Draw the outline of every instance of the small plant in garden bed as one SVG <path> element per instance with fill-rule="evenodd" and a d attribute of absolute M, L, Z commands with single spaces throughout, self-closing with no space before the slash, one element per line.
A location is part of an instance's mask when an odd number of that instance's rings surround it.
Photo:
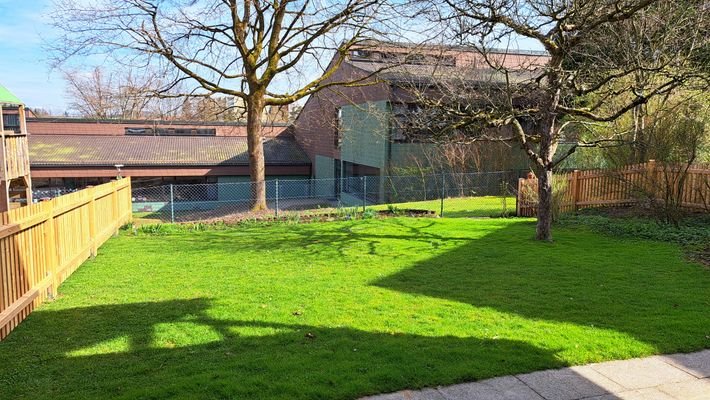
<path fill-rule="evenodd" d="M 171 233 L 188 232 L 199 232 L 212 229 L 225 229 L 230 226 L 247 226 L 260 225 L 264 226 L 283 223 L 290 224 L 360 220 L 401 216 L 416 217 L 435 217 L 436 213 L 430 210 L 398 209 L 395 215 L 389 210 L 378 210 L 371 208 L 366 208 L 364 212 L 357 208 L 340 208 L 338 212 L 330 213 L 311 214 L 296 212 L 288 212 L 278 217 L 271 215 L 260 218 L 252 218 L 224 219 L 201 222 L 189 222 L 170 224 L 148 224 L 132 229 L 133 234 L 163 235 Z"/>
<path fill-rule="evenodd" d="M 560 226 L 585 226 L 595 231 L 614 236 L 644 239 L 675 243 L 681 246 L 691 259 L 710 265 L 710 215 L 704 214 L 698 214 L 693 218 L 687 218 L 677 226 L 660 222 L 633 209 L 591 209 L 580 211 L 577 215 L 572 214 L 564 215 L 560 222 Z"/>

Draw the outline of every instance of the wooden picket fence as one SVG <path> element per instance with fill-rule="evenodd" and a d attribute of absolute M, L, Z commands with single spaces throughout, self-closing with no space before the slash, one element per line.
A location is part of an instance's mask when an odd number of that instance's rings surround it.
<path fill-rule="evenodd" d="M 693 165 L 684 173 L 686 166 L 661 164 L 651 160 L 646 163 L 632 165 L 616 170 L 602 170 L 576 171 L 554 175 L 553 188 L 556 197 L 555 202 L 560 212 L 569 212 L 584 208 L 610 206 L 627 206 L 653 202 L 660 204 L 669 196 L 674 196 L 683 208 L 698 211 L 710 211 L 710 165 Z M 533 177 L 518 179 L 517 216 L 535 216 L 537 209 L 537 179 Z M 683 175 L 685 180 L 683 185 L 679 184 Z"/>
<path fill-rule="evenodd" d="M 58 286 L 65 280 L 88 258 L 96 254 L 97 248 L 118 231 L 121 226 L 131 220 L 131 184 L 130 177 L 86 189 L 39 203 L 0 213 L 0 340 L 7 336 L 33 309 L 49 298 L 56 296 Z"/>

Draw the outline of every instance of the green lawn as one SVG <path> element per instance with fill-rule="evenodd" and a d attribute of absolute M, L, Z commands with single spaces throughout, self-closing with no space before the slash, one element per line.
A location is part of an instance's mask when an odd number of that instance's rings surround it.
<path fill-rule="evenodd" d="M 504 212 L 510 215 L 514 215 L 516 211 L 516 201 L 515 197 L 490 196 L 478 196 L 474 197 L 465 197 L 447 198 L 443 200 L 443 217 L 500 217 Z M 410 209 L 429 210 L 440 214 L 442 206 L 441 198 L 435 200 L 399 203 L 394 204 L 391 206 L 401 209 Z M 379 210 L 386 210 L 391 205 L 379 205 L 370 207 Z"/>
<path fill-rule="evenodd" d="M 607 237 L 572 227 L 556 229 L 556 243 L 533 242 L 534 223 L 525 219 L 419 219 L 397 218 L 326 223 L 253 225 L 206 231 L 134 236 L 126 232 L 104 245 L 95 259 L 88 262 L 60 287 L 60 298 L 39 308 L 0 345 L 0 399 L 164 398 L 332 399 L 451 383 L 569 365 L 710 347 L 710 269 L 683 261 L 680 248 L 666 243 Z"/>

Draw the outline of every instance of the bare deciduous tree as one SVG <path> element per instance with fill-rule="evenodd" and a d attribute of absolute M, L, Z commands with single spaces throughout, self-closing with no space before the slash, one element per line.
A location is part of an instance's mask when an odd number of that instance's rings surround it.
<path fill-rule="evenodd" d="M 138 77 L 131 72 L 111 72 L 99 67 L 97 67 L 87 73 L 79 70 L 64 71 L 63 75 L 67 85 L 67 96 L 70 101 L 70 109 L 78 113 L 83 117 L 105 119 L 111 118 L 134 119 L 162 116 L 167 104 L 159 104 L 160 100 L 149 95 L 162 84 L 156 74 L 151 74 Z"/>
<path fill-rule="evenodd" d="M 209 95 L 217 93 L 242 98 L 246 108 L 250 175 L 255 184 L 253 209 L 266 209 L 265 170 L 262 136 L 262 115 L 265 107 L 289 104 L 329 86 L 347 84 L 329 79 L 349 53 L 349 49 L 383 24 L 375 22 L 375 17 L 381 17 L 382 2 L 377 0 L 339 0 L 329 1 L 307 0 L 127 0 L 119 2 L 104 0 L 89 2 L 77 0 L 59 0 L 54 15 L 55 25 L 64 32 L 57 46 L 58 59 L 62 60 L 100 53 L 109 54 L 130 66 L 157 65 L 173 78 L 159 92 L 170 92 L 176 83 L 191 82 L 196 87 L 185 95 Z M 326 62 L 334 52 L 336 56 L 330 64 Z"/>
<path fill-rule="evenodd" d="M 442 3 L 427 1 L 418 13 L 448 26 L 448 40 L 479 49 L 483 62 L 457 78 L 448 76 L 420 85 L 420 100 L 432 114 L 430 120 L 437 122 L 431 132 L 442 140 L 466 133 L 467 140 L 516 141 L 531 161 L 538 177 L 538 207 L 537 240 L 551 240 L 552 204 L 552 174 L 556 166 L 580 147 L 603 146 L 620 142 L 615 135 L 584 140 L 577 133 L 580 127 L 613 121 L 655 98 L 699 79 L 707 79 L 707 66 L 697 62 L 698 56 L 708 49 L 708 20 L 703 11 L 706 2 L 699 0 L 668 2 L 656 0 L 570 0 L 446 0 Z M 546 65 L 507 65 L 505 60 L 512 56 L 503 51 L 490 51 L 492 46 L 505 48 L 508 42 L 520 39 L 534 42 L 547 53 Z M 572 143 L 564 153 L 556 154 L 562 139 Z M 490 127 L 506 129 L 490 131 Z"/>

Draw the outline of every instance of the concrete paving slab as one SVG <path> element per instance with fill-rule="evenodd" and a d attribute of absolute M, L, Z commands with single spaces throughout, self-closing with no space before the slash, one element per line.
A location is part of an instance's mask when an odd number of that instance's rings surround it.
<path fill-rule="evenodd" d="M 367 397 L 361 400 L 447 400 L 437 389 L 424 389 L 419 391 L 409 390 L 405 390 L 398 392 Z"/>
<path fill-rule="evenodd" d="M 680 400 L 673 397 L 654 388 L 647 388 L 646 389 L 632 390 L 613 394 L 609 394 L 602 396 L 583 399 L 585 400 Z"/>
<path fill-rule="evenodd" d="M 590 381 L 570 368 L 563 368 L 565 369 L 540 371 L 527 374 L 517 375 L 517 377 L 536 392 L 548 400 L 574 400 L 582 398 L 605 394 L 611 391 Z"/>
<path fill-rule="evenodd" d="M 698 379 L 692 375 L 673 366 L 663 361 L 661 357 L 655 357 L 637 359 L 614 361 L 590 365 L 593 369 L 627 389 L 639 389 L 653 387 L 663 384 Z"/>
<path fill-rule="evenodd" d="M 690 400 L 710 400 L 710 378 L 704 378 L 706 379 L 701 379 L 676 383 L 672 384 L 660 385 L 657 389 L 677 399 Z"/>
<path fill-rule="evenodd" d="M 534 391 L 517 378 L 512 376 L 507 376 L 477 382 L 455 385 L 439 388 L 439 392 L 448 400 L 472 399 L 481 400 L 546 400 Z"/>
<path fill-rule="evenodd" d="M 706 378 L 710 377 L 710 349 L 698 352 L 683 354 L 676 354 L 663 357 L 665 361 L 699 378 Z"/>
<path fill-rule="evenodd" d="M 619 392 L 626 390 L 625 388 L 616 382 L 601 374 L 589 365 L 581 366 L 570 367 L 570 369 L 576 373 L 581 377 L 592 383 L 605 389 L 610 393 Z"/>
<path fill-rule="evenodd" d="M 416 391 L 408 390 L 364 398 L 368 400 L 559 400 L 710 400 L 710 378 L 698 378 L 706 375 L 710 357 L 710 349 L 696 353 L 649 357 L 642 359 L 622 360 L 556 370 L 540 371 L 522 375 L 501 377 L 482 381 Z"/>
<path fill-rule="evenodd" d="M 360 400 L 406 400 L 406 397 L 404 397 L 404 393 L 410 391 L 401 391 L 399 392 L 391 393 L 374 395 L 366 397 L 361 398 Z"/>

